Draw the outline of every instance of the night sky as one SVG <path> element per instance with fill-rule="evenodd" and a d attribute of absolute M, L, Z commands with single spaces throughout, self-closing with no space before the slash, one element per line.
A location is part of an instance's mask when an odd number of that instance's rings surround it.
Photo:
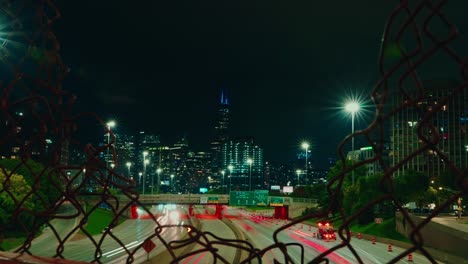
<path fill-rule="evenodd" d="M 65 86 L 77 95 L 79 109 L 98 112 L 105 119 L 114 118 L 118 124 L 115 131 L 150 131 L 161 135 L 163 143 L 172 144 L 177 137 L 186 134 L 193 149 L 199 151 L 208 149 L 214 126 L 218 96 L 222 88 L 228 89 L 231 105 L 231 134 L 235 136 L 253 136 L 265 152 L 265 160 L 286 161 L 294 158 L 302 140 L 307 140 L 313 145 L 312 158 L 319 167 L 323 167 L 328 157 L 336 157 L 336 146 L 351 129 L 350 119 L 339 110 L 346 96 L 353 94 L 369 95 L 378 77 L 377 62 L 383 28 L 389 14 L 399 1 L 378 1 L 372 0 L 350 1 L 339 0 L 317 1 L 136 1 L 81 0 L 77 1 L 60 1 L 58 5 L 63 16 L 56 26 L 57 36 L 62 45 L 61 54 L 64 61 L 72 69 Z M 448 1 L 457 3 L 449 6 L 455 21 L 467 22 L 463 18 L 466 4 L 459 1 Z M 356 129 L 366 126 L 366 121 L 361 119 L 356 122 Z"/>

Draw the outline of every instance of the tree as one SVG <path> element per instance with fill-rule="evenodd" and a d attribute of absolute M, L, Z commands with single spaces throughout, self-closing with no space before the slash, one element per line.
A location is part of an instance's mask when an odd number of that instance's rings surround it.
<path fill-rule="evenodd" d="M 19 212 L 20 210 L 25 209 L 33 211 L 34 209 L 34 205 L 33 200 L 31 195 L 29 195 L 31 192 L 31 187 L 27 183 L 23 176 L 17 174 L 13 174 L 9 171 L 0 170 L 0 224 L 2 227 L 15 228 L 15 219 L 12 219 L 15 212 Z M 19 220 L 26 222 L 31 222 L 32 218 L 30 214 L 28 217 L 24 214 L 21 214 Z"/>
<path fill-rule="evenodd" d="M 41 164 L 32 160 L 25 162 L 18 159 L 2 159 L 0 162 L 0 168 L 4 168 L 9 171 L 13 171 L 14 173 L 22 176 L 26 182 L 34 191 L 32 194 L 32 198 L 36 201 L 35 211 L 40 211 L 51 206 L 54 206 L 62 193 L 62 184 L 59 179 L 59 172 L 49 169 L 47 169 Z"/>
<path fill-rule="evenodd" d="M 421 195 L 427 192 L 429 185 L 429 178 L 423 173 L 412 170 L 407 170 L 404 174 L 394 178 L 394 182 L 395 194 L 398 200 L 403 204 L 421 199 Z"/>
<path fill-rule="evenodd" d="M 343 169 L 343 164 L 340 159 L 336 164 L 336 165 L 332 167 L 327 175 L 327 179 L 334 193 L 331 193 L 336 196 L 333 204 L 330 204 L 330 195 L 327 191 L 326 187 L 324 188 L 325 194 L 319 199 L 319 203 L 321 206 L 330 207 L 329 209 L 335 213 L 341 206 L 344 210 L 348 214 L 352 212 L 352 205 L 356 198 L 359 193 L 359 189 L 357 186 L 360 180 L 365 178 L 365 169 L 363 165 L 354 169 L 354 176 L 356 185 L 352 186 L 352 171 L 348 172 L 344 177 L 340 190 L 336 189 L 339 187 L 339 179 L 334 182 L 333 181 L 334 178 L 342 173 Z M 346 160 L 347 169 L 352 166 L 352 161 Z"/>

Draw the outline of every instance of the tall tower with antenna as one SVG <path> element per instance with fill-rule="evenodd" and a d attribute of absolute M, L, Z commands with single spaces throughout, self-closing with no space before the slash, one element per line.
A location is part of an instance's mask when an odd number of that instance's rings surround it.
<path fill-rule="evenodd" d="M 221 156 L 222 158 L 222 146 L 228 139 L 228 133 L 230 117 L 230 109 L 229 98 L 226 90 L 223 88 L 220 95 L 217 108 L 217 117 L 215 123 L 214 130 L 215 128 L 215 134 L 210 146 L 212 157 L 212 174 L 214 178 L 218 178 L 217 176 L 221 175 L 221 171 L 223 170 Z"/>

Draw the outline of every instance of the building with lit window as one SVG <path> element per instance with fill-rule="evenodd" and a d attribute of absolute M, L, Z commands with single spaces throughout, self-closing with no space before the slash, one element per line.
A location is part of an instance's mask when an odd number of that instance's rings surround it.
<path fill-rule="evenodd" d="M 212 160 L 211 164 L 212 168 L 212 177 L 219 179 L 221 178 L 222 164 L 222 147 L 228 138 L 228 134 L 230 115 L 230 109 L 229 100 L 227 95 L 223 89 L 221 92 L 220 98 L 217 109 L 217 117 L 214 128 L 215 134 L 213 139 L 210 144 L 211 156 Z"/>
<path fill-rule="evenodd" d="M 265 188 L 265 183 L 263 175 L 263 149 L 254 143 L 254 139 L 250 137 L 239 137 L 227 140 L 222 146 L 222 169 L 229 172 L 230 180 L 231 190 L 248 190 L 251 182 L 251 190 Z M 232 166 L 232 170 L 228 170 L 230 165 Z"/>
<path fill-rule="evenodd" d="M 375 157 L 375 153 L 371 145 L 366 147 L 363 147 L 357 150 L 351 151 L 348 152 L 347 157 L 348 160 L 359 161 L 371 160 Z M 381 165 L 379 161 L 373 161 L 360 166 L 365 168 L 365 176 L 371 176 L 375 174 L 383 172 L 382 166 Z M 388 151 L 386 149 L 383 154 L 384 156 L 383 155 L 384 164 L 387 164 Z M 388 144 L 385 145 L 388 146 Z"/>
<path fill-rule="evenodd" d="M 429 117 L 428 121 L 421 127 L 421 135 L 429 140 L 435 142 L 434 147 L 439 150 L 452 162 L 460 168 L 468 168 L 468 100 L 466 89 L 449 100 L 444 102 L 445 98 L 458 86 L 458 82 L 444 81 L 432 81 L 430 82 L 425 82 L 423 91 L 408 90 L 407 93 L 412 98 L 417 98 L 413 105 L 407 98 L 399 97 L 394 97 L 394 106 L 400 105 L 404 103 L 410 104 L 408 106 L 395 113 L 391 121 L 391 148 L 389 156 L 391 166 L 394 166 L 423 147 L 425 144 L 422 139 L 418 137 L 418 129 L 422 123 L 421 122 L 425 116 Z M 428 148 L 416 156 L 408 160 L 395 173 L 395 177 L 407 170 L 412 170 L 425 173 L 430 177 L 436 177 L 448 170 L 446 161 L 432 148 Z M 440 110 L 431 115 L 434 110 L 440 106 Z"/>

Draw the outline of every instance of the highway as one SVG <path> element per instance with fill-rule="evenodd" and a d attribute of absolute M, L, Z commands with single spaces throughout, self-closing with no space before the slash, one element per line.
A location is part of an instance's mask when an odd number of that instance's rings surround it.
<path fill-rule="evenodd" d="M 274 244 L 273 236 L 273 232 L 282 225 L 289 223 L 288 221 L 282 220 L 281 221 L 269 218 L 265 219 L 236 209 L 228 209 L 227 215 L 239 229 L 243 231 L 248 238 L 249 242 L 253 243 L 255 247 L 262 249 Z M 308 263 L 320 254 L 328 249 L 341 243 L 340 240 L 327 242 L 313 237 L 313 233 L 318 231 L 314 226 L 309 229 L 308 225 L 297 224 L 279 233 L 278 238 L 281 243 L 290 243 L 295 242 L 304 245 L 304 263 Z M 364 263 L 387 263 L 395 257 L 404 251 L 404 249 L 392 246 L 392 252 L 388 252 L 388 245 L 380 243 L 372 244 L 371 241 L 352 238 L 351 244 L 361 258 Z M 348 248 L 342 248 L 328 255 L 328 259 L 333 263 L 359 263 Z M 284 262 L 284 255 L 279 249 L 267 251 L 263 256 L 262 263 L 272 263 L 275 258 L 280 262 Z M 301 250 L 297 247 L 292 247 L 287 251 L 295 263 L 301 263 Z M 412 253 L 414 263 L 430 263 L 423 255 Z M 397 263 L 410 263 L 406 257 Z"/>
<path fill-rule="evenodd" d="M 157 237 L 152 238 L 157 247 L 148 255 L 140 245 L 149 237 L 153 235 L 157 226 L 155 222 L 139 210 L 140 219 L 129 219 L 114 228 L 111 232 L 97 235 L 93 237 L 103 252 L 96 252 L 96 247 L 89 238 L 85 237 L 81 239 L 67 241 L 62 254 L 66 259 L 90 262 L 95 259 L 95 254 L 100 256 L 100 261 L 107 263 L 124 263 L 128 261 L 129 257 L 125 249 L 132 253 L 134 263 L 143 263 L 149 258 L 151 263 L 161 263 L 161 256 L 165 256 L 164 261 L 170 262 L 171 258 Z M 222 221 L 214 217 L 212 208 L 201 206 L 194 206 L 195 217 L 188 217 L 188 207 L 178 205 L 160 205 L 151 207 L 151 211 L 161 225 L 191 225 L 200 226 L 201 231 L 210 232 L 224 239 L 236 239 L 236 234 Z M 286 220 L 278 220 L 262 216 L 232 207 L 226 207 L 224 214 L 225 221 L 231 222 L 238 232 L 242 232 L 245 239 L 255 247 L 260 250 L 275 244 L 273 237 L 274 231 L 283 225 L 290 223 Z M 304 262 L 301 261 L 302 248 L 295 246 L 288 247 L 288 254 L 294 263 L 307 263 L 328 249 L 341 243 L 340 239 L 328 242 L 315 238 L 313 234 L 317 232 L 317 228 L 302 224 L 297 224 L 277 234 L 279 241 L 283 243 L 300 243 L 304 248 Z M 380 243 L 373 244 L 367 240 L 362 240 L 352 237 L 351 244 L 365 263 L 387 263 L 404 250 L 392 245 L 392 252 L 388 252 L 388 245 Z M 235 263 L 237 249 L 215 243 L 219 240 L 211 236 L 206 236 L 212 245 L 202 237 L 198 242 L 176 252 L 178 256 L 213 246 L 223 258 L 225 263 Z M 44 234 L 34 240 L 31 247 L 31 254 L 48 257 L 56 255 L 57 247 L 56 239 L 51 230 L 46 230 Z M 190 231 L 184 226 L 177 227 L 163 228 L 161 235 L 166 242 L 177 240 L 186 239 Z M 341 248 L 326 256 L 331 263 L 358 263 L 351 251 L 347 248 Z M 211 252 L 206 251 L 184 257 L 178 263 L 187 264 L 193 264 L 214 263 L 214 258 Z M 77 225 L 77 219 L 65 220 L 55 219 L 51 223 L 60 235 L 66 234 Z M 262 254 L 262 263 L 273 263 L 274 258 L 282 263 L 286 262 L 283 253 L 278 249 L 272 249 Z M 412 253 L 414 263 L 430 263 L 423 255 Z M 400 263 L 410 263 L 406 256 Z M 123 244 L 119 244 L 113 236 L 117 237 Z M 224 263 L 218 259 L 217 263 Z M 248 255 L 243 253 L 244 258 Z"/>
<path fill-rule="evenodd" d="M 236 239 L 234 232 L 227 227 L 222 221 L 214 217 L 212 209 L 207 209 L 202 206 L 194 206 L 194 210 L 195 216 L 200 223 L 200 227 L 201 231 L 206 232 L 210 232 L 222 238 L 227 239 Z M 182 260 L 180 263 L 185 264 L 210 263 L 214 263 L 214 255 L 210 252 L 206 251 L 204 252 L 192 255 Z M 233 263 L 235 256 L 236 252 L 235 248 L 225 246 L 218 244 L 214 244 L 213 247 L 217 249 L 217 254 L 223 258 L 226 263 Z M 194 252 L 201 249 L 206 249 L 208 246 L 198 244 L 190 252 Z M 218 239 L 212 236 L 207 236 L 210 242 L 220 241 Z M 217 262 L 221 261 L 219 258 Z"/>
<path fill-rule="evenodd" d="M 136 263 L 140 263 L 146 260 L 147 256 L 146 252 L 139 246 L 143 243 L 145 239 L 156 233 L 157 224 L 150 218 L 144 219 L 129 219 L 117 226 L 110 232 L 93 236 L 96 245 L 87 237 L 76 240 L 66 241 L 62 254 L 66 259 L 90 262 L 100 255 L 100 260 L 105 263 L 119 263 L 126 262 L 128 255 L 124 248 L 131 252 L 135 251 L 133 257 Z M 44 234 L 34 240 L 30 250 L 32 254 L 40 256 L 51 257 L 55 256 L 58 245 L 52 231 L 48 230 Z M 154 214 L 161 225 L 184 224 L 185 219 L 180 218 L 180 211 L 184 208 L 173 205 L 166 205 L 164 206 L 153 206 L 150 211 Z M 176 240 L 187 234 L 186 228 L 181 227 L 163 228 L 161 235 L 165 241 L 169 241 Z M 55 219 L 51 223 L 60 235 L 67 234 L 76 224 L 77 219 L 67 220 Z M 166 250 L 155 236 L 152 240 L 158 246 L 150 253 L 150 258 Z M 122 247 L 113 236 L 119 239 L 126 248 Z M 96 251 L 97 245 L 100 245 L 101 252 Z"/>

